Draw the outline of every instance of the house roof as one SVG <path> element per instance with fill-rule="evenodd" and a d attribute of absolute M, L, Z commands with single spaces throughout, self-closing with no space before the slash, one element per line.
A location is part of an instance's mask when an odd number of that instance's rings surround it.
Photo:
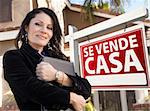
<path fill-rule="evenodd" d="M 107 10 L 99 9 L 95 9 L 93 13 L 95 16 L 103 17 L 108 19 L 111 18 L 115 17 L 121 14 Z M 84 6 L 82 6 L 78 4 L 72 4 L 67 0 L 66 0 L 66 4 L 70 10 L 77 11 L 77 12 L 81 12 L 81 11 L 83 7 Z M 150 27 L 150 19 L 146 19 L 143 21 L 133 22 L 137 24 L 142 22 L 142 24 L 143 22 L 145 26 Z"/>
<path fill-rule="evenodd" d="M 111 18 L 116 16 L 120 14 L 118 14 L 107 10 L 99 9 L 97 10 L 96 8 L 93 13 L 95 16 L 98 16 L 106 18 Z M 65 2 L 67 6 L 69 9 L 74 11 L 81 12 L 83 7 L 84 6 L 82 6 L 78 4 L 72 4 L 67 0 Z"/>

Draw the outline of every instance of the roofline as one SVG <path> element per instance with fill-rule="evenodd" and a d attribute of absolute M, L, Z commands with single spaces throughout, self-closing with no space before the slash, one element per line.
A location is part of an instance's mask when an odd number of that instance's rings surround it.
<path fill-rule="evenodd" d="M 108 14 L 100 12 L 93 11 L 95 12 L 92 13 L 96 16 L 99 16 L 107 18 L 112 18 L 117 16 L 109 14 Z M 65 2 L 69 9 L 73 11 L 80 12 L 81 12 L 81 8 L 76 7 L 72 6 L 72 4 L 67 0 Z"/>

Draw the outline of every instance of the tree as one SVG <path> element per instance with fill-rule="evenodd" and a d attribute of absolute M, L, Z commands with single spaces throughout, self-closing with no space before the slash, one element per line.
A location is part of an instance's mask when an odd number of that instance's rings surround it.
<path fill-rule="evenodd" d="M 83 6 L 83 12 L 87 13 L 86 14 L 85 19 L 91 22 L 93 22 L 93 10 L 103 9 L 104 10 L 117 13 L 120 14 L 124 13 L 125 12 L 124 9 L 124 5 L 125 3 L 129 3 L 129 0 L 109 0 L 109 2 L 105 0 L 85 0 Z"/>

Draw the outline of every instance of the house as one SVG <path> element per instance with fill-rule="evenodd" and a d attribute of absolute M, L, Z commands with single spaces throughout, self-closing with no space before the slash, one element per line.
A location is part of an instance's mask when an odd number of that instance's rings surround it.
<path fill-rule="evenodd" d="M 14 44 L 14 40 L 18 32 L 21 23 L 27 12 L 28 12 L 34 8 L 38 7 L 39 3 L 38 5 L 39 0 L 1 0 L 0 3 L 0 13 L 0 61 L 0 75 L 2 75 L 2 59 L 3 55 L 6 50 L 13 49 L 15 48 Z M 111 13 L 108 11 L 102 10 L 94 11 L 94 21 L 95 22 L 91 23 L 83 18 L 84 14 L 83 15 L 81 8 L 82 8 L 80 5 L 72 4 L 67 0 L 65 2 L 66 5 L 63 10 L 64 26 L 64 35 L 68 35 L 69 34 L 68 29 L 68 25 L 70 25 L 74 26 L 79 30 L 81 30 L 92 25 L 112 18 L 117 16 L 117 14 L 115 13 Z M 99 99 L 99 103 L 97 103 L 101 108 L 105 109 L 105 108 L 117 110 L 121 110 L 121 108 L 120 91 L 99 91 L 98 96 L 97 96 Z M 128 108 L 132 110 L 132 104 L 136 102 L 135 91 L 126 91 L 126 93 L 128 101 Z M 147 21 L 142 21 L 145 25 L 147 37 L 148 44 L 149 56 L 150 54 L 150 21 L 146 20 Z M 5 88 L 3 93 L 2 95 L 2 86 L 0 86 L 0 97 L 1 99 L 4 94 L 9 94 L 11 93 L 7 93 L 9 89 L 8 87 L 3 87 L 4 88 Z M 65 51 L 69 51 L 68 45 L 70 44 L 66 43 L 65 46 Z M 3 82 L 3 86 L 7 84 L 4 80 Z M 134 25 L 134 23 L 130 24 L 128 24 L 129 26 Z M 2 105 L 2 100 L 0 100 L 0 105 Z M 6 13 L 1 13 L 3 12 L 8 12 Z M 70 55 L 67 52 L 68 56 Z M 48 6 L 49 5 L 45 6 L 48 7 Z"/>

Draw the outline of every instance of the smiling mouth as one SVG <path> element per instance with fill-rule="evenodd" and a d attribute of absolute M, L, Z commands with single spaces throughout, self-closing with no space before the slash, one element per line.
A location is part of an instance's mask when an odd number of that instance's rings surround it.
<path fill-rule="evenodd" d="M 47 37 L 40 35 L 36 35 L 40 38 L 43 39 L 47 39 Z"/>

